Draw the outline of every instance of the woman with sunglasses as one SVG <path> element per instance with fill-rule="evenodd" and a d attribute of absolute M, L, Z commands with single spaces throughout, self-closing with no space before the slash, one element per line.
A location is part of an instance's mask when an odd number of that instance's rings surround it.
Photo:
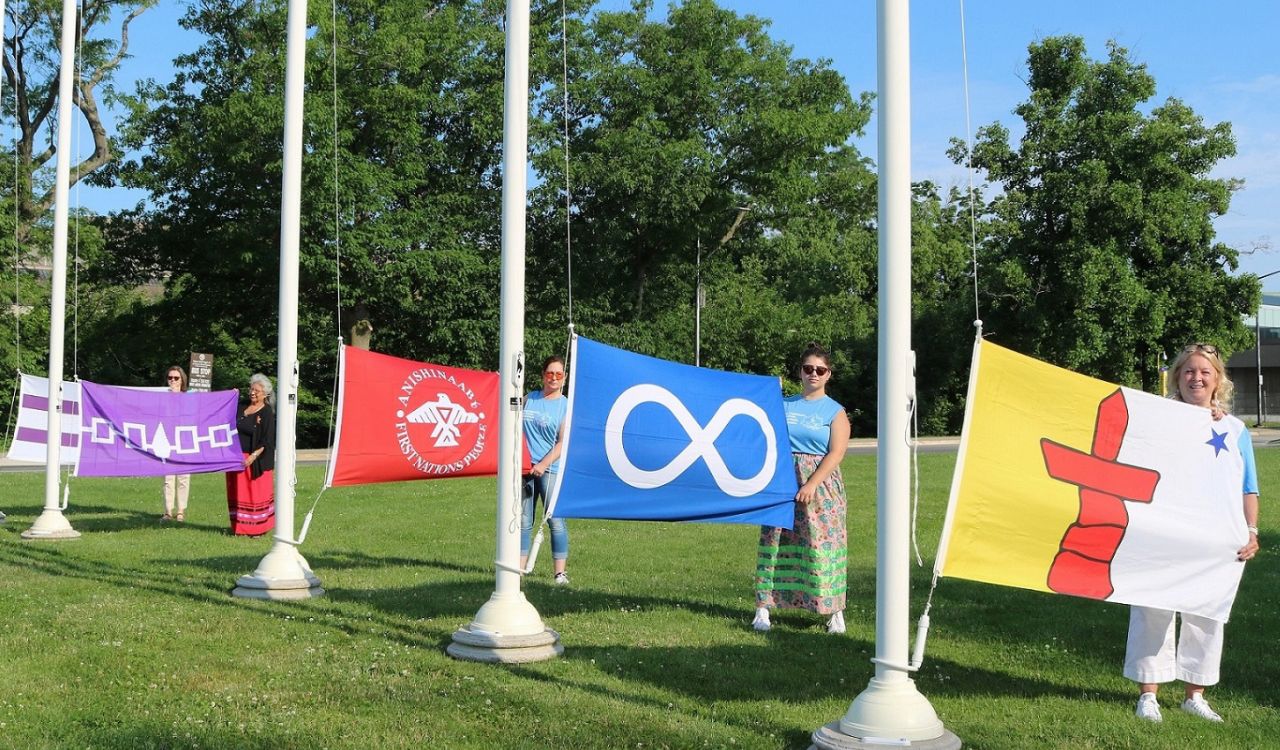
<path fill-rule="evenodd" d="M 827 632 L 843 634 L 847 559 L 846 500 L 840 465 L 846 453 L 851 428 L 844 408 L 826 394 L 826 387 L 833 374 L 828 352 L 816 343 L 810 343 L 802 355 L 799 371 L 803 393 L 783 399 L 799 490 L 796 496 L 794 527 L 789 531 L 774 527 L 761 527 L 756 579 L 756 612 L 752 627 L 762 632 L 771 629 L 770 608 L 803 608 L 828 616 Z"/>
<path fill-rule="evenodd" d="M 1162 721 L 1157 696 L 1159 684 L 1176 680 L 1184 682 L 1185 699 L 1181 709 L 1207 721 L 1222 722 L 1221 718 L 1203 697 L 1204 687 L 1218 683 L 1223 641 L 1223 623 L 1195 615 L 1132 605 L 1123 675 L 1139 684 L 1140 693 L 1135 714 L 1141 719 L 1154 722 Z M 1252 559 L 1258 552 L 1258 484 L 1250 433 L 1242 422 L 1228 413 L 1233 387 L 1216 347 L 1208 344 L 1192 344 L 1181 352 L 1168 372 L 1167 385 L 1169 398 L 1212 410 L 1215 420 L 1224 421 L 1227 430 L 1238 434 L 1237 451 L 1243 462 L 1242 504 L 1249 535 L 1248 542 L 1237 551 L 1237 559 L 1242 562 Z M 1181 617 L 1182 624 L 1175 646 L 1174 629 L 1175 614 Z"/>
<path fill-rule="evenodd" d="M 190 479 L 189 473 L 179 475 L 166 475 L 164 479 L 164 491 L 165 511 L 160 521 L 175 520 L 182 523 L 185 519 L 185 512 L 188 502 Z M 186 372 L 182 367 L 176 365 L 168 367 L 166 378 L 169 391 L 174 392 L 186 392 L 189 382 Z"/>
<path fill-rule="evenodd" d="M 567 400 L 563 393 L 566 372 L 563 359 L 554 355 L 545 360 L 542 368 L 543 386 L 541 390 L 529 393 L 525 400 L 523 426 L 525 440 L 534 463 L 524 481 L 521 527 L 521 569 L 526 568 L 530 551 L 536 506 L 540 498 L 545 511 L 548 500 L 559 478 L 559 460 L 563 444 L 563 427 L 567 410 Z M 553 516 L 548 522 L 551 533 L 555 585 L 567 585 L 569 581 L 566 570 L 569 551 L 569 539 L 566 521 Z"/>

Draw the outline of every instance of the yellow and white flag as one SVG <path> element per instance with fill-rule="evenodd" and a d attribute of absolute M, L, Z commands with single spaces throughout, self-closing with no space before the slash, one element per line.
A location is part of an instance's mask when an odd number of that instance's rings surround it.
<path fill-rule="evenodd" d="M 1242 500 L 1246 466 L 1252 467 L 1252 446 L 1243 422 L 1229 415 L 1215 422 L 1208 410 L 1099 381 L 981 341 L 975 346 L 965 423 L 936 569 L 938 575 L 1187 612 L 1226 622 L 1244 567 L 1235 554 L 1248 540 Z"/>

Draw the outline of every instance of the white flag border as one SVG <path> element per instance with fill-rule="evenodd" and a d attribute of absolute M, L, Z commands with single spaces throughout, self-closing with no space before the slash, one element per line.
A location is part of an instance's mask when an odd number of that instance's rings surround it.
<path fill-rule="evenodd" d="M 572 368 L 569 374 L 569 392 L 564 425 L 564 436 L 562 450 L 560 458 L 560 481 L 556 482 L 550 497 L 546 500 L 547 506 L 544 514 L 545 518 L 555 517 L 554 513 L 564 478 L 567 474 L 569 466 L 571 428 L 576 389 L 576 377 L 578 370 L 578 336 L 575 332 L 571 335 L 570 348 L 570 361 Z"/>
<path fill-rule="evenodd" d="M 939 578 L 945 577 L 944 571 L 954 520 L 961 481 L 965 469 L 977 383 L 980 371 L 982 336 L 978 332 L 974 341 L 970 375 L 966 399 L 966 409 L 944 524 L 937 550 L 935 554 L 934 575 Z"/>
<path fill-rule="evenodd" d="M 340 346 L 337 377 L 338 381 L 338 391 L 333 444 L 330 447 L 330 454 L 323 489 L 332 488 L 340 453 L 339 449 L 342 433 L 346 379 L 345 372 L 348 344 Z"/>

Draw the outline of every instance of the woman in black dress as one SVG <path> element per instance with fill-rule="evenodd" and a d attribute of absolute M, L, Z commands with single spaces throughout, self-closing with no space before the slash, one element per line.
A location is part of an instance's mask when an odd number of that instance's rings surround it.
<path fill-rule="evenodd" d="M 273 476 L 275 440 L 274 396 L 271 382 L 264 374 L 254 374 L 249 381 L 249 403 L 238 418 L 237 426 L 244 462 L 244 470 L 237 472 L 228 472 L 226 476 L 228 505 L 231 530 L 233 534 L 256 536 L 272 531 L 275 521 Z"/>

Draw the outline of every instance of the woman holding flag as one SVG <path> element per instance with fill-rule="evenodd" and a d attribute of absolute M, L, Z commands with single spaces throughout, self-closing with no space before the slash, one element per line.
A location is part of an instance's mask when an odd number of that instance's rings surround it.
<path fill-rule="evenodd" d="M 559 478 L 560 456 L 563 444 L 563 430 L 567 409 L 567 400 L 563 394 L 566 372 L 563 357 L 553 355 L 545 360 L 542 367 L 543 389 L 528 394 L 525 401 L 523 427 L 525 440 L 533 463 L 529 475 L 525 476 L 521 524 L 521 568 L 526 569 L 531 546 L 532 532 L 537 503 L 540 498 L 545 508 Z M 566 570 L 569 550 L 569 539 L 566 521 L 552 516 L 548 521 L 551 533 L 554 573 L 553 581 L 557 585 L 568 585 L 569 581 Z"/>
<path fill-rule="evenodd" d="M 185 519 L 185 512 L 188 502 L 191 474 L 178 474 L 164 476 L 164 491 L 165 511 L 160 520 L 165 521 L 175 520 L 182 523 Z M 183 392 L 187 391 L 189 383 L 187 375 L 183 368 L 177 365 L 168 367 L 166 378 L 168 388 L 170 392 Z"/>
<path fill-rule="evenodd" d="M 261 373 L 252 375 L 249 381 L 249 403 L 243 410 L 237 421 L 237 429 L 245 468 L 238 472 L 227 472 L 226 479 L 230 526 L 233 534 L 255 536 L 267 533 L 274 528 L 274 492 L 273 479 L 274 461 L 275 419 L 272 407 L 274 399 L 271 381 Z"/>
<path fill-rule="evenodd" d="M 1178 679 L 1184 682 L 1185 699 L 1181 709 L 1210 722 L 1223 721 L 1203 697 L 1204 687 L 1218 683 L 1222 651 L 1224 623 L 1197 615 L 1132 605 L 1123 674 L 1141 686 L 1135 715 L 1146 721 L 1160 722 L 1162 718 L 1157 700 L 1158 684 Z M 1167 390 L 1171 399 L 1212 410 L 1216 419 L 1240 421 L 1228 413 L 1233 387 L 1216 347 L 1197 342 L 1185 347 L 1175 360 L 1167 375 Z M 1252 559 L 1258 551 L 1258 485 L 1251 438 L 1243 424 L 1238 424 L 1239 433 L 1238 450 L 1243 462 L 1242 504 L 1249 537 L 1247 543 L 1237 551 L 1237 559 L 1242 562 Z M 1176 645 L 1174 635 L 1175 614 L 1180 615 L 1182 623 Z"/>
<path fill-rule="evenodd" d="M 770 608 L 805 608 L 829 617 L 827 628 L 830 633 L 845 633 L 844 614 L 847 560 L 846 497 L 840 467 L 850 438 L 850 426 L 844 407 L 826 395 L 826 386 L 833 375 L 828 351 L 812 341 L 802 354 L 799 375 L 804 388 L 801 394 L 783 399 L 799 491 L 796 495 L 795 519 L 792 531 L 762 526 L 756 576 L 756 612 L 752 627 L 762 632 L 771 629 Z"/>

